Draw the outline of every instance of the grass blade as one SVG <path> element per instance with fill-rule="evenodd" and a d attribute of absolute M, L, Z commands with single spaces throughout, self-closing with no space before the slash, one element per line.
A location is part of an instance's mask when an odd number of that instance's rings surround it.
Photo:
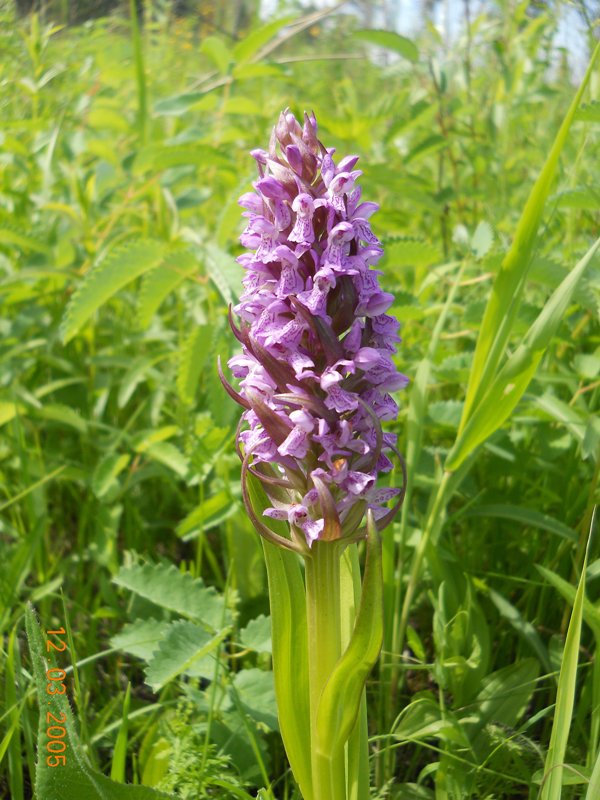
<path fill-rule="evenodd" d="M 540 800 L 561 800 L 563 768 L 574 706 L 580 640 L 584 609 L 586 575 L 589 547 L 595 519 L 592 519 L 586 551 L 568 630 L 558 684 L 554 719 L 551 736 L 544 769 L 544 781 Z"/>
<path fill-rule="evenodd" d="M 559 130 L 542 171 L 532 189 L 518 225 L 512 245 L 503 262 L 495 281 L 485 311 L 477 343 L 466 396 L 460 431 L 465 427 L 473 409 L 490 384 L 506 345 L 519 307 L 524 284 L 530 264 L 544 207 L 556 172 L 560 155 L 566 141 L 570 128 L 600 52 L 600 43 L 595 49 L 584 77 Z"/>
<path fill-rule="evenodd" d="M 446 470 L 456 470 L 473 450 L 499 428 L 508 418 L 518 403 L 532 379 L 542 358 L 556 331 L 581 278 L 600 245 L 600 238 L 556 289 L 527 333 L 523 341 L 490 384 L 489 388 L 473 411 L 463 429 L 459 434 L 446 462 Z"/>

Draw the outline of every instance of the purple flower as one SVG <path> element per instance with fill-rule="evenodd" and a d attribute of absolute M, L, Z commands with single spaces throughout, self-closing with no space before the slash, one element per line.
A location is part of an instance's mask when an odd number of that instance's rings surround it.
<path fill-rule="evenodd" d="M 240 320 L 238 328 L 230 317 L 234 333 L 242 345 L 242 354 L 231 358 L 228 365 L 239 382 L 239 393 L 221 376 L 228 393 L 244 408 L 237 439 L 242 463 L 242 488 L 248 512 L 262 536 L 302 553 L 316 541 L 362 536 L 361 519 L 370 508 L 380 528 L 388 524 L 402 503 L 404 489 L 376 488 L 378 475 L 393 468 L 388 454 L 394 451 L 405 468 L 395 444 L 395 435 L 382 432 L 381 421 L 395 419 L 399 408 L 389 393 L 405 387 L 408 379 L 397 370 L 392 357 L 400 340 L 397 321 L 386 313 L 394 297 L 380 289 L 377 270 L 372 268 L 384 253 L 380 242 L 371 229 L 369 219 L 379 206 L 362 200 L 356 156 L 348 156 L 335 165 L 333 148 L 325 149 L 318 139 L 316 118 L 305 114 L 303 125 L 286 109 L 274 129 L 268 151 L 252 150 L 260 174 L 252 192 L 243 194 L 239 201 L 249 222 L 240 240 L 249 251 L 238 258 L 246 273 L 240 302 L 234 309 Z M 262 517 L 285 520 L 290 524 L 291 539 L 277 535 L 255 511 L 247 481 L 250 474 L 260 480 L 272 504 Z M 384 505 L 395 498 L 395 508 Z"/>

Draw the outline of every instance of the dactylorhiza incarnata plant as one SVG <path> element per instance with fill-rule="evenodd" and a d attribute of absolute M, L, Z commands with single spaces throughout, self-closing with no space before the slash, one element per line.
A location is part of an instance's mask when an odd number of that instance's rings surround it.
<path fill-rule="evenodd" d="M 361 200 L 356 155 L 334 162 L 334 148 L 325 148 L 318 139 L 315 116 L 305 114 L 303 126 L 286 110 L 274 128 L 268 150 L 252 150 L 259 174 L 254 190 L 239 198 L 248 222 L 240 241 L 248 251 L 238 258 L 245 270 L 244 291 L 235 310 L 240 326 L 230 317 L 233 332 L 242 345 L 242 354 L 231 358 L 228 365 L 239 382 L 239 393 L 221 376 L 229 394 L 244 408 L 236 440 L 242 464 L 242 491 L 247 512 L 263 540 L 269 579 L 273 635 L 273 663 L 282 736 L 292 769 L 305 800 L 366 800 L 369 795 L 369 776 L 365 681 L 379 654 L 383 633 L 381 548 L 378 532 L 390 522 L 403 502 L 403 488 L 377 488 L 378 475 L 392 471 L 390 455 L 397 454 L 404 479 L 404 464 L 396 448 L 396 435 L 382 432 L 382 421 L 395 419 L 399 408 L 390 393 L 407 385 L 391 359 L 400 340 L 397 321 L 387 313 L 394 296 L 381 290 L 375 265 L 384 252 L 368 221 L 379 206 Z M 365 570 L 361 580 L 356 542 L 367 541 Z"/>

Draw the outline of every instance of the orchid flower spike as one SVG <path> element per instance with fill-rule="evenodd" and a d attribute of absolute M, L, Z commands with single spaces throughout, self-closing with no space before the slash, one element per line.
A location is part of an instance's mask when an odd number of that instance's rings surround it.
<path fill-rule="evenodd" d="M 245 269 L 244 291 L 234 311 L 240 321 L 231 325 L 242 346 L 242 354 L 229 359 L 229 367 L 240 383 L 238 392 L 221 376 L 227 391 L 245 408 L 238 432 L 238 451 L 242 460 L 243 493 L 248 513 L 261 534 L 283 546 L 306 554 L 314 541 L 356 538 L 366 511 L 370 509 L 380 529 L 390 522 L 402 503 L 404 489 L 377 488 L 377 477 L 393 469 L 390 454 L 397 453 L 404 473 L 404 463 L 396 448 L 396 435 L 382 432 L 381 422 L 397 418 L 398 406 L 390 393 L 405 387 L 408 379 L 396 369 L 393 358 L 399 340 L 397 319 L 387 313 L 394 296 L 381 290 L 375 265 L 384 251 L 371 229 L 369 218 L 379 207 L 373 202 L 362 202 L 355 155 L 334 163 L 334 148 L 325 148 L 318 139 L 315 116 L 305 114 L 303 125 L 286 109 L 275 126 L 268 151 L 253 151 L 260 174 L 253 191 L 239 198 L 248 224 L 239 241 L 249 250 L 237 259 Z M 247 486 L 251 474 L 260 480 L 272 504 L 259 518 Z M 269 528 L 264 517 L 287 520 L 292 538 L 281 537 Z M 390 510 L 385 504 L 394 498 L 395 506 Z"/>

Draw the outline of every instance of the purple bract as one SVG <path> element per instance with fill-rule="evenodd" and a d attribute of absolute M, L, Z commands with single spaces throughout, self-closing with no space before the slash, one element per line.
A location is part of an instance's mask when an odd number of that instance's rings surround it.
<path fill-rule="evenodd" d="M 376 487 L 377 475 L 393 468 L 388 454 L 396 451 L 396 435 L 382 432 L 381 420 L 395 420 L 399 408 L 390 393 L 404 387 L 408 379 L 397 370 L 392 358 L 399 340 L 399 323 L 387 313 L 394 296 L 381 290 L 375 265 L 384 251 L 371 229 L 369 218 L 379 207 L 373 202 L 362 202 L 356 155 L 334 163 L 334 148 L 324 148 L 318 139 L 315 116 L 305 114 L 302 127 L 291 112 L 284 111 L 274 129 L 268 151 L 252 150 L 260 174 L 253 191 L 239 198 L 249 222 L 239 241 L 250 251 L 237 258 L 245 269 L 244 292 L 234 310 L 241 320 L 238 328 L 231 318 L 232 328 L 242 345 L 242 354 L 231 358 L 228 365 L 240 383 L 239 394 L 224 381 L 228 391 L 245 409 L 238 433 L 238 447 L 243 463 L 242 482 L 247 509 L 260 533 L 279 544 L 304 553 L 314 541 L 355 537 L 367 509 L 371 509 L 380 528 L 387 524 L 400 506 L 403 490 Z M 291 539 L 278 536 L 255 513 L 248 486 L 249 472 L 261 481 L 272 504 L 263 515 L 290 523 Z M 389 510 L 384 504 L 395 497 L 396 506 Z"/>

